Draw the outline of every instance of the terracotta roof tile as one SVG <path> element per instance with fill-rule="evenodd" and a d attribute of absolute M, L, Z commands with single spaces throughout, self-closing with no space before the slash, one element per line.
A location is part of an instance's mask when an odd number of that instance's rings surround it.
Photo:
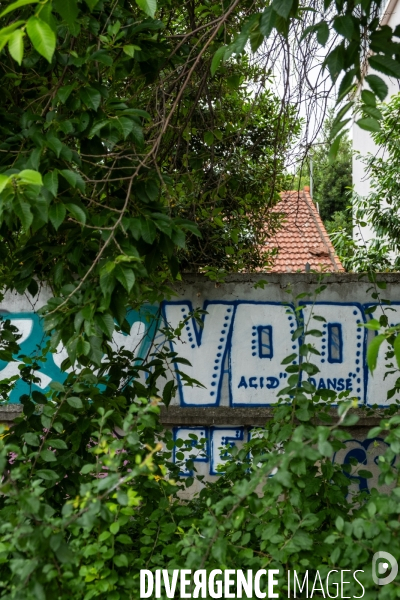
<path fill-rule="evenodd" d="M 285 214 L 282 227 L 278 232 L 271 236 L 265 245 L 263 249 L 279 248 L 270 272 L 293 272 L 306 270 L 306 263 L 309 263 L 311 270 L 331 272 L 336 271 L 345 271 L 336 253 L 316 208 L 309 193 L 307 186 L 304 190 L 283 192 L 281 196 L 281 201 L 274 207 L 273 211 Z"/>

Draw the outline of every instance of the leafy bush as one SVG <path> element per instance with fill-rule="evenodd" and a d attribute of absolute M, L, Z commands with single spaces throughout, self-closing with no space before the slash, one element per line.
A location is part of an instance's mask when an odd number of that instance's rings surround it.
<path fill-rule="evenodd" d="M 185 501 L 180 493 L 193 483 L 191 479 L 178 475 L 182 466 L 171 461 L 174 443 L 170 432 L 163 432 L 159 422 L 159 400 L 153 396 L 159 377 L 165 375 L 164 361 L 158 358 L 139 366 L 128 352 L 113 356 L 97 373 L 88 368 L 70 373 L 64 383 L 53 382 L 47 395 L 37 392 L 21 397 L 24 413 L 1 439 L 0 532 L 0 597 L 10 599 L 133 599 L 139 596 L 139 569 L 237 569 L 278 568 L 282 576 L 288 569 L 322 577 L 331 569 L 365 570 L 359 577 L 371 599 L 376 592 L 370 576 L 371 555 L 386 546 L 399 558 L 398 519 L 400 512 L 400 490 L 395 462 L 400 449 L 398 441 L 400 420 L 395 403 L 369 435 L 374 438 L 386 429 L 388 449 L 379 461 L 381 482 L 395 487 L 389 495 L 376 490 L 354 493 L 350 483 L 372 475 L 356 466 L 332 464 L 332 456 L 352 436 L 346 428 L 357 423 L 350 391 L 317 390 L 309 379 L 319 371 L 311 359 L 317 353 L 311 338 L 320 334 L 313 322 L 324 320 L 315 313 L 308 323 L 301 323 L 293 337 L 301 337 L 300 364 L 293 364 L 293 355 L 284 360 L 288 383 L 270 421 L 241 449 L 233 448 L 218 481 L 205 483 L 199 495 Z M 179 443 L 182 460 L 202 449 L 201 439 L 197 448 Z M 31 381 L 33 368 L 27 359 L 22 371 L 25 379 Z M 396 584 L 385 587 L 387 598 L 398 597 Z M 152 372 L 147 386 L 139 380 L 141 370 Z M 374 366 L 379 345 L 369 353 L 370 367 Z M 360 587 L 353 581 L 348 595 L 360 595 Z M 395 334 L 388 332 L 388 341 L 395 345 Z M 15 350 L 13 338 L 4 347 Z M 370 327 L 386 325 L 375 320 Z M 195 471 L 194 461 L 186 464 Z M 110 368 L 120 362 L 119 370 Z"/>

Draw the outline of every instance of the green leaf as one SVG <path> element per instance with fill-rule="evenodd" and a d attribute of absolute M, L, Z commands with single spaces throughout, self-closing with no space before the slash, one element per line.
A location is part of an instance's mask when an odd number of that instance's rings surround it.
<path fill-rule="evenodd" d="M 214 76 L 224 56 L 227 49 L 227 45 L 225 45 L 218 48 L 213 57 L 210 70 L 211 70 L 211 75 Z"/>
<path fill-rule="evenodd" d="M 135 275 L 132 269 L 123 266 L 119 264 L 116 267 L 114 271 L 115 276 L 120 283 L 121 283 L 128 293 L 130 292 L 135 282 Z"/>
<path fill-rule="evenodd" d="M 107 314 L 96 314 L 95 317 L 95 321 L 96 323 L 105 334 L 111 339 L 114 331 L 115 326 L 114 325 L 114 321 L 113 317 L 109 314 L 105 313 Z"/>
<path fill-rule="evenodd" d="M 77 348 L 77 353 L 79 356 L 83 355 L 88 356 L 91 350 L 91 344 L 82 337 L 84 336 L 80 336 L 78 339 Z"/>
<path fill-rule="evenodd" d="M 0 193 L 3 191 L 10 180 L 10 177 L 2 174 L 0 174 Z"/>
<path fill-rule="evenodd" d="M 100 287 L 104 296 L 107 297 L 111 294 L 114 289 L 116 284 L 116 280 L 113 274 L 111 273 L 105 272 L 103 271 L 100 276 Z"/>
<path fill-rule="evenodd" d="M 343 531 L 344 523 L 344 521 L 342 517 L 340 516 L 339 515 L 336 519 L 335 523 L 336 527 L 339 532 Z"/>
<path fill-rule="evenodd" d="M 57 438 L 53 439 L 50 439 L 46 441 L 47 445 L 53 448 L 58 449 L 68 449 L 68 447 L 64 440 Z"/>
<path fill-rule="evenodd" d="M 136 0 L 137 5 L 148 15 L 152 18 L 154 19 L 154 16 L 157 9 L 157 1 L 155 0 Z"/>
<path fill-rule="evenodd" d="M 356 123 L 361 129 L 372 132 L 377 132 L 381 130 L 381 127 L 379 121 L 378 121 L 372 117 L 368 117 L 357 120 Z"/>
<path fill-rule="evenodd" d="M 57 93 L 57 97 L 60 101 L 60 102 L 64 104 L 67 100 L 70 95 L 75 88 L 77 83 L 73 82 L 75 83 L 69 85 L 60 87 L 60 88 Z"/>
<path fill-rule="evenodd" d="M 29 37 L 35 50 L 50 62 L 51 62 L 55 50 L 56 42 L 56 37 L 54 32 L 46 22 L 36 17 L 31 17 L 27 23 L 26 29 Z"/>
<path fill-rule="evenodd" d="M 172 394 L 174 389 L 174 385 L 175 385 L 173 380 L 169 381 L 168 381 L 164 387 L 162 397 L 164 404 L 168 407 L 170 403 L 172 398 Z"/>
<path fill-rule="evenodd" d="M 253 53 L 255 53 L 264 41 L 264 37 L 259 31 L 258 29 L 250 34 L 250 46 Z"/>
<path fill-rule="evenodd" d="M 335 138 L 337 134 L 348 121 L 349 120 L 342 121 L 342 119 L 353 106 L 354 105 L 353 101 L 350 101 L 341 108 L 336 115 L 331 127 L 330 136 L 331 139 Z"/>
<path fill-rule="evenodd" d="M 32 394 L 33 399 L 36 404 L 40 404 L 43 405 L 47 404 L 47 400 L 46 396 L 42 393 L 37 391 L 33 391 Z"/>
<path fill-rule="evenodd" d="M 355 84 L 354 83 L 355 70 L 351 69 L 344 75 L 341 81 L 338 93 L 337 102 L 338 103 L 342 101 L 346 95 L 350 93 L 354 88 Z"/>
<path fill-rule="evenodd" d="M 292 354 L 288 356 L 284 359 L 282 360 L 281 364 L 288 364 L 292 363 L 293 360 L 297 359 L 298 355 L 296 353 L 292 353 Z"/>
<path fill-rule="evenodd" d="M 55 154 L 56 155 L 58 159 L 59 158 L 63 148 L 63 144 L 59 138 L 52 132 L 50 132 L 46 137 L 47 145 Z"/>
<path fill-rule="evenodd" d="M 346 131 L 342 131 L 335 139 L 332 143 L 328 154 L 328 162 L 331 166 L 332 165 L 336 159 L 337 154 L 340 147 L 341 140 L 342 138 L 346 133 Z"/>
<path fill-rule="evenodd" d="M 370 439 L 374 438 L 381 434 L 382 430 L 382 428 L 378 426 L 374 427 L 368 432 L 367 438 Z"/>
<path fill-rule="evenodd" d="M 11 24 L 11 25 L 4 27 L 0 29 L 0 51 L 4 48 L 8 41 L 11 33 L 21 25 L 23 25 L 26 23 L 22 20 L 18 20 Z"/>
<path fill-rule="evenodd" d="M 260 23 L 260 30 L 261 34 L 268 38 L 274 27 L 277 15 L 275 11 L 272 6 L 268 6 L 264 11 L 261 16 Z"/>
<path fill-rule="evenodd" d="M 50 388 L 58 392 L 61 392 L 65 391 L 65 388 L 60 382 L 56 381 L 52 381 L 49 385 Z"/>
<path fill-rule="evenodd" d="M 33 446 L 39 446 L 40 444 L 39 436 L 37 434 L 33 433 L 25 433 L 24 436 L 23 436 L 26 443 L 27 444 Z"/>
<path fill-rule="evenodd" d="M 381 77 L 371 74 L 373 75 L 366 75 L 365 79 L 372 90 L 381 101 L 385 99 L 388 93 L 388 86 Z"/>
<path fill-rule="evenodd" d="M 336 137 L 339 132 L 351 121 L 350 117 L 341 121 L 335 121 L 334 125 L 332 125 L 331 132 L 332 138 Z"/>
<path fill-rule="evenodd" d="M 141 226 L 141 231 L 142 237 L 146 243 L 151 244 L 153 243 L 155 238 L 157 234 L 155 226 L 152 220 L 143 218 L 142 217 L 140 222 Z"/>
<path fill-rule="evenodd" d="M 369 63 L 372 68 L 387 75 L 396 77 L 396 78 L 400 79 L 400 63 L 393 59 L 388 56 L 377 55 L 369 56 Z"/>
<path fill-rule="evenodd" d="M 347 15 L 338 16 L 334 18 L 333 26 L 336 31 L 341 35 L 347 39 L 351 40 L 354 33 L 354 27 L 353 20 L 351 15 L 347 14 Z"/>
<path fill-rule="evenodd" d="M 54 453 L 51 451 L 47 449 L 40 451 L 40 457 L 46 462 L 55 462 L 58 460 L 57 459 Z"/>
<path fill-rule="evenodd" d="M 97 111 L 100 105 L 101 99 L 101 94 L 96 89 L 89 87 L 80 90 L 80 95 L 79 93 L 81 99 L 88 108 Z"/>
<path fill-rule="evenodd" d="M 0 18 L 13 11 L 14 10 L 26 5 L 31 4 L 37 3 L 40 1 L 38 0 L 17 0 L 17 1 L 9 5 L 5 10 L 0 13 Z"/>
<path fill-rule="evenodd" d="M 81 224 L 85 224 L 86 222 L 86 215 L 83 209 L 77 205 L 72 203 L 68 203 L 64 205 L 67 209 L 76 220 Z"/>
<path fill-rule="evenodd" d="M 318 449 L 321 454 L 326 457 L 330 457 L 333 456 L 334 451 L 332 445 L 327 441 L 325 440 L 318 443 Z"/>
<path fill-rule="evenodd" d="M 110 121 L 106 119 L 101 120 L 94 123 L 88 134 L 88 138 L 91 139 L 105 126 L 110 124 Z"/>
<path fill-rule="evenodd" d="M 63 19 L 70 25 L 74 25 L 79 13 L 78 9 L 77 0 L 53 0 L 53 6 Z"/>
<path fill-rule="evenodd" d="M 71 186 L 73 188 L 77 188 L 83 192 L 85 188 L 85 184 L 80 174 L 74 171 L 66 169 L 64 169 L 59 171 L 59 172 L 66 180 Z"/>
<path fill-rule="evenodd" d="M 117 124 L 118 128 L 123 136 L 124 139 L 126 139 L 128 135 L 133 131 L 134 125 L 135 124 L 133 120 L 127 117 L 118 117 L 114 122 Z"/>
<path fill-rule="evenodd" d="M 80 473 L 85 474 L 86 474 L 97 471 L 96 470 L 96 465 L 94 464 L 86 464 L 81 468 Z"/>
<path fill-rule="evenodd" d="M 132 58 L 134 57 L 135 50 L 136 51 L 141 51 L 141 48 L 138 46 L 129 44 L 124 46 L 123 47 L 123 52 Z"/>
<path fill-rule="evenodd" d="M 116 541 L 117 541 L 123 544 L 132 544 L 132 540 L 131 539 L 128 535 L 124 534 L 121 534 L 116 537 Z"/>
<path fill-rule="evenodd" d="M 362 100 L 365 104 L 374 108 L 376 107 L 376 99 L 375 94 L 368 90 L 363 90 L 361 93 L 361 98 Z"/>
<path fill-rule="evenodd" d="M 322 332 L 316 329 L 311 329 L 306 331 L 305 335 L 311 335 L 317 337 L 322 337 Z"/>
<path fill-rule="evenodd" d="M 357 475 L 363 478 L 369 479 L 373 477 L 373 474 L 369 471 L 364 469 L 360 469 L 357 473 Z"/>
<path fill-rule="evenodd" d="M 60 226 L 64 220 L 66 215 L 66 208 L 64 204 L 60 203 L 56 203 L 51 205 L 48 212 L 49 218 L 54 228 L 57 230 Z"/>
<path fill-rule="evenodd" d="M 114 564 L 118 567 L 128 567 L 128 559 L 126 555 L 125 554 L 121 554 L 116 556 L 115 556 L 113 560 Z"/>
<path fill-rule="evenodd" d="M 394 344 L 394 351 L 397 364 L 400 369 L 400 334 L 398 334 L 395 339 Z"/>
<path fill-rule="evenodd" d="M 44 176 L 43 180 L 43 184 L 46 189 L 55 197 L 57 196 L 58 186 L 58 170 L 54 170 L 49 172 Z"/>
<path fill-rule="evenodd" d="M 329 53 L 325 60 L 326 65 L 327 65 L 333 82 L 336 82 L 337 79 L 344 66 L 344 51 L 342 46 L 337 46 L 334 50 Z"/>
<path fill-rule="evenodd" d="M 232 75 L 227 78 L 227 84 L 230 89 L 234 90 L 238 89 L 243 79 L 241 75 Z"/>
<path fill-rule="evenodd" d="M 44 480 L 53 481 L 59 479 L 59 475 L 54 471 L 49 469 L 45 469 L 41 470 L 37 470 L 36 476 Z"/>
<path fill-rule="evenodd" d="M 136 144 L 140 147 L 142 147 L 144 142 L 143 128 L 135 121 L 133 121 L 132 136 Z"/>
<path fill-rule="evenodd" d="M 109 53 L 104 49 L 102 49 L 95 52 L 91 55 L 90 59 L 104 64 L 107 66 L 112 66 L 113 62 L 113 60 Z"/>
<path fill-rule="evenodd" d="M 118 522 L 113 522 L 110 526 L 109 528 L 111 533 L 114 535 L 116 535 L 118 532 L 120 527 Z"/>
<path fill-rule="evenodd" d="M 386 337 L 380 334 L 373 338 L 368 347 L 367 352 L 367 364 L 372 374 L 375 369 L 377 362 L 378 355 L 381 344 L 385 341 Z"/>
<path fill-rule="evenodd" d="M 33 185 L 42 186 L 43 182 L 41 174 L 39 172 L 32 170 L 28 169 L 26 170 L 22 170 L 17 176 L 17 177 L 21 183 L 29 185 Z"/>
<path fill-rule="evenodd" d="M 10 54 L 15 61 L 20 65 L 21 65 L 23 57 L 24 50 L 24 46 L 23 39 L 25 34 L 22 30 L 18 29 L 12 33 L 9 39 L 8 47 Z"/>
<path fill-rule="evenodd" d="M 328 24 L 324 21 L 323 21 L 318 25 L 317 34 L 317 40 L 320 45 L 325 46 L 329 38 L 330 31 L 329 30 Z"/>
<path fill-rule="evenodd" d="M 29 203 L 19 199 L 14 206 L 14 210 L 21 222 L 24 229 L 27 231 L 30 227 L 33 221 L 33 215 L 31 211 L 31 208 Z"/>
<path fill-rule="evenodd" d="M 91 11 L 94 9 L 97 4 L 98 4 L 99 0 L 85 0 L 86 3 Z"/>
<path fill-rule="evenodd" d="M 272 8 L 274 9 L 276 13 L 285 19 L 287 19 L 289 15 L 293 5 L 294 0 L 273 0 L 272 4 Z"/>
<path fill-rule="evenodd" d="M 83 408 L 83 404 L 80 398 L 76 396 L 72 396 L 67 398 L 67 403 L 74 408 L 79 409 Z"/>
<path fill-rule="evenodd" d="M 210 131 L 206 131 L 204 134 L 204 139 L 205 143 L 209 146 L 212 146 L 214 142 L 214 136 L 212 132 Z"/>
<path fill-rule="evenodd" d="M 365 327 L 368 329 L 378 331 L 381 329 L 381 325 L 378 320 L 374 319 L 371 319 L 369 322 L 365 323 Z"/>

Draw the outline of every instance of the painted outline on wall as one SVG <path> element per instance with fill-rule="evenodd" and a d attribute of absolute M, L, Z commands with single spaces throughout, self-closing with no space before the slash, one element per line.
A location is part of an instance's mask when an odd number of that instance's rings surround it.
<path fill-rule="evenodd" d="M 173 439 L 175 444 L 177 439 L 184 439 L 178 436 L 183 432 L 189 432 L 198 435 L 198 443 L 202 439 L 206 440 L 203 445 L 204 449 L 204 455 L 200 455 L 194 459 L 189 457 L 185 460 L 191 460 L 194 462 L 202 462 L 207 463 L 210 459 L 210 441 L 209 437 L 210 435 L 208 427 L 194 427 L 189 426 L 187 427 L 175 427 L 173 430 Z M 183 450 L 174 445 L 173 452 L 173 462 L 177 464 L 176 453 Z M 180 471 L 180 476 L 193 476 L 194 472 L 195 471 L 187 469 L 186 471 Z M 192 439 L 193 448 L 196 442 Z"/>
<path fill-rule="evenodd" d="M 25 322 L 30 324 L 29 331 L 21 332 L 23 334 L 20 343 L 20 351 L 17 355 L 24 355 L 32 357 L 39 351 L 49 338 L 43 328 L 43 322 L 40 316 L 34 312 L 9 312 L 3 309 L 0 313 L 4 320 L 9 320 L 20 326 Z M 138 348 L 137 357 L 138 361 L 146 356 L 152 345 L 153 339 L 157 330 L 159 318 L 155 318 L 160 308 L 150 305 L 144 307 L 141 312 L 131 309 L 127 314 L 127 321 L 131 326 L 139 321 L 145 325 L 145 332 Z M 47 361 L 41 364 L 42 368 L 36 373 L 43 378 L 43 385 L 33 384 L 32 389 L 43 392 L 47 391 L 50 380 L 64 381 L 67 376 L 67 372 L 62 371 L 56 362 L 56 353 L 48 352 L 46 356 Z M 8 402 L 14 404 L 20 404 L 19 399 L 21 395 L 30 393 L 30 385 L 20 379 L 15 386 L 10 395 Z M 18 362 L 8 363 L 0 360 L 0 379 L 8 378 L 12 373 L 19 374 Z M 10 364 L 10 375 L 5 371 Z M 128 339 L 129 335 L 124 333 L 123 337 Z"/>
<path fill-rule="evenodd" d="M 342 325 L 339 323 L 328 323 L 327 329 L 328 333 L 328 363 L 343 363 L 343 346 Z"/>
<path fill-rule="evenodd" d="M 224 462 L 224 455 L 220 452 L 220 447 L 227 446 L 231 447 L 235 446 L 235 442 L 244 441 L 244 426 L 240 426 L 236 427 L 210 427 L 210 447 L 211 451 L 210 456 L 210 469 L 209 471 L 210 475 L 220 475 L 225 472 L 221 470 L 217 472 L 217 467 Z M 226 435 L 222 436 L 222 444 L 217 446 L 215 440 L 216 434 L 220 432 L 235 432 L 234 436 Z"/>
<path fill-rule="evenodd" d="M 262 358 L 273 358 L 273 348 L 272 325 L 268 325 L 264 326 L 257 326 L 258 337 L 259 357 Z"/>
<path fill-rule="evenodd" d="M 360 344 L 355 356 L 356 370 L 356 382 L 360 387 L 360 392 L 355 392 L 360 394 L 359 401 L 359 405 L 364 405 L 366 402 L 368 383 L 368 370 L 366 366 L 367 336 L 367 329 L 361 326 L 366 322 L 366 317 L 363 304 L 356 302 L 333 302 L 327 301 L 315 302 L 300 301 L 300 306 L 314 306 L 313 314 L 318 315 L 318 306 L 354 307 L 353 316 L 357 317 L 356 309 L 359 311 L 362 321 L 356 321 L 357 327 L 357 339 L 356 344 Z M 345 365 L 344 352 L 344 343 L 342 339 L 342 350 L 343 362 L 339 364 Z M 334 325 L 341 325 L 343 334 L 343 324 L 337 322 L 337 318 L 330 322 Z M 327 331 L 329 322 L 323 324 Z M 304 323 L 304 314 L 301 310 L 301 317 Z M 321 363 L 325 363 L 325 359 L 321 359 Z M 332 406 L 337 406 L 337 403 L 333 403 Z M 320 377 L 319 373 L 314 377 Z M 361 385 L 363 385 L 363 395 Z M 328 364 L 330 362 L 327 357 Z M 334 362 L 330 364 L 336 364 Z"/>
<path fill-rule="evenodd" d="M 211 306 L 226 307 L 225 322 L 219 325 L 224 328 L 220 331 L 218 351 L 214 359 L 213 373 L 207 373 L 207 381 L 202 381 L 201 377 L 193 377 L 206 386 L 211 376 L 213 378 L 208 393 L 211 400 L 199 403 L 189 402 L 185 401 L 185 391 L 190 394 L 190 387 L 186 386 L 182 386 L 182 381 L 178 372 L 179 368 L 179 364 L 174 364 L 179 394 L 180 406 L 200 406 L 204 407 L 219 406 L 221 397 L 221 391 L 225 372 L 224 367 L 231 346 L 232 326 L 234 321 L 236 308 L 236 302 L 222 301 L 204 301 L 202 310 L 207 311 L 207 308 Z M 204 326 L 200 330 L 194 318 L 190 318 L 185 328 L 188 347 L 190 343 L 190 350 L 204 349 L 203 339 L 208 332 L 204 333 L 207 326 L 207 318 L 208 314 L 200 316 Z M 189 313 L 193 312 L 193 305 L 191 301 L 164 301 L 162 307 L 162 312 L 165 322 L 169 324 L 168 315 L 168 307 L 181 307 L 181 320 L 187 318 Z M 170 340 L 169 344 L 171 351 L 177 351 L 177 344 Z M 196 366 L 192 358 L 191 364 L 194 369 Z"/>
<path fill-rule="evenodd" d="M 366 397 L 365 402 L 367 406 L 373 406 L 377 405 L 379 409 L 380 408 L 386 408 L 396 402 L 389 399 L 389 402 L 383 404 L 379 404 L 374 402 L 368 402 L 369 392 L 371 392 L 371 387 L 366 388 Z M 385 304 L 385 307 L 390 309 L 391 306 L 400 309 L 400 302 L 391 301 L 390 304 Z M 363 306 L 365 310 L 373 306 L 379 306 L 379 303 L 365 303 Z M 382 383 L 382 388 L 386 385 L 390 378 L 390 376 L 384 380 L 381 380 L 380 383 Z M 379 369 L 380 358 L 383 348 L 381 348 L 379 353 L 378 358 L 377 368 Z M 380 333 L 378 331 L 374 331 L 369 333 L 373 338 Z M 368 320 L 374 318 L 373 314 L 367 314 Z M 368 336 L 369 330 L 366 329 L 366 336 Z M 389 326 L 394 324 L 389 322 Z M 366 357 L 364 360 L 366 361 Z M 396 377 L 397 380 L 397 374 Z"/>
<path fill-rule="evenodd" d="M 238 310 L 242 306 L 248 306 L 250 312 L 252 306 L 277 307 L 283 308 L 290 324 L 290 336 L 294 333 L 298 326 L 296 315 L 293 304 L 285 302 L 265 301 L 235 300 L 236 309 L 232 326 L 232 335 L 230 341 L 231 344 L 234 333 Z M 228 354 L 229 364 L 229 405 L 233 407 L 246 407 L 248 406 L 253 408 L 274 406 L 277 402 L 277 398 L 272 402 L 240 402 L 234 398 L 234 394 L 232 372 L 232 345 L 230 345 Z M 292 353 L 295 346 L 297 354 L 299 354 L 300 340 L 292 341 L 290 337 L 286 340 L 291 348 L 283 358 Z M 276 377 L 264 377 L 264 387 L 266 390 L 271 389 L 275 389 L 275 381 Z M 284 372 L 285 367 L 280 366 L 280 360 L 276 367 L 279 367 L 279 379 L 285 379 L 288 375 Z M 259 324 L 251 326 L 256 334 L 259 327 L 271 327 L 271 341 L 274 334 L 272 325 L 263 326 Z M 259 351 L 258 347 L 253 346 L 252 357 L 257 356 Z M 277 358 L 277 351 L 274 356 L 269 357 L 271 361 Z M 297 364 L 297 358 L 292 364 Z M 271 313 L 271 320 L 275 316 Z M 250 383 L 248 387 L 253 387 Z"/>

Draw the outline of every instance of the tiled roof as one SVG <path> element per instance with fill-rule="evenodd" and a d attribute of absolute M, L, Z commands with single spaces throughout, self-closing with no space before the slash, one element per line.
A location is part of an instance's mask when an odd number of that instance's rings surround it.
<path fill-rule="evenodd" d="M 274 207 L 273 212 L 283 213 L 285 217 L 281 229 L 269 238 L 264 247 L 267 250 L 274 248 L 278 248 L 278 252 L 270 272 L 306 272 L 306 262 L 310 265 L 311 270 L 330 272 L 345 271 L 336 253 L 309 192 L 309 188 L 305 186 L 304 190 L 283 192 L 281 196 L 281 201 Z"/>

